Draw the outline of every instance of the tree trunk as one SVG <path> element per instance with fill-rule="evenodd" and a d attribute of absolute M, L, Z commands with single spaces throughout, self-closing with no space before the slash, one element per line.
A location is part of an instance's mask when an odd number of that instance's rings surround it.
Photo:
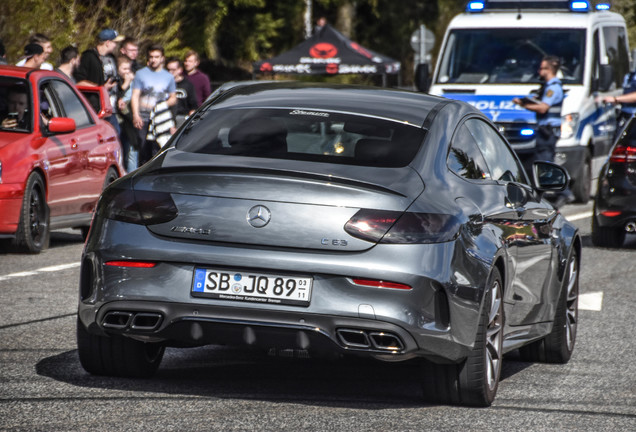
<path fill-rule="evenodd" d="M 337 17 L 336 28 L 348 38 L 353 38 L 353 25 L 355 18 L 355 6 L 353 1 L 343 1 L 338 8 Z"/>

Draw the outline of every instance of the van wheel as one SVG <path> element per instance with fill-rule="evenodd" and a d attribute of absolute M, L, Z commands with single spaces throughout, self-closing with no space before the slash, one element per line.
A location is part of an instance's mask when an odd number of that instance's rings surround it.
<path fill-rule="evenodd" d="M 17 232 L 16 231 L 15 245 L 18 250 L 35 254 L 40 252 L 48 247 L 50 234 L 49 229 L 49 215 L 44 182 L 39 174 L 34 172 L 30 174 L 26 184 Z"/>
<path fill-rule="evenodd" d="M 574 183 L 572 191 L 575 198 L 575 202 L 584 204 L 588 202 L 590 197 L 591 187 L 590 183 L 591 181 L 591 161 L 588 150 L 586 154 L 584 163 L 579 177 Z"/>

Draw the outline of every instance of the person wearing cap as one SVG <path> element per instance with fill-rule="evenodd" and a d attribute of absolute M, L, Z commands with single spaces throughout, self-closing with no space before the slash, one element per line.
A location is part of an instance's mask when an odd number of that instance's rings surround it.
<path fill-rule="evenodd" d="M 29 44 L 36 44 L 41 46 L 44 54 L 44 58 L 39 68 L 46 70 L 53 70 L 54 68 L 52 64 L 47 61 L 50 55 L 53 51 L 52 45 L 51 41 L 49 37 L 41 33 L 37 33 L 32 35 L 29 39 Z M 24 67 L 27 59 L 23 58 L 15 65 L 19 66 Z"/>
<path fill-rule="evenodd" d="M 30 68 L 39 69 L 46 59 L 46 55 L 42 46 L 38 44 L 30 43 L 25 47 L 24 51 L 24 55 L 21 61 L 16 65 L 18 66 Z"/>
<path fill-rule="evenodd" d="M 116 80 L 106 75 L 104 65 L 101 59 L 112 54 L 117 47 L 117 43 L 124 39 L 124 36 L 119 35 L 114 29 L 104 29 L 98 35 L 97 45 L 83 52 L 80 58 L 80 62 L 78 66 L 75 70 L 74 75 L 78 85 L 103 86 L 110 92 L 117 84 Z M 88 99 L 97 113 L 99 110 L 99 103 L 97 95 Z M 115 77 L 116 75 L 116 62 L 115 64 Z"/>

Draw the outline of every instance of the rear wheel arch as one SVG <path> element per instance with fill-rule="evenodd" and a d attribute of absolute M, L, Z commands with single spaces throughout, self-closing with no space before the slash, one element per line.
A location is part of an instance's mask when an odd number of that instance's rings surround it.
<path fill-rule="evenodd" d="M 498 257 L 495 263 L 495 266 L 499 271 L 500 276 L 502 280 L 502 294 L 505 293 L 505 289 L 507 286 L 507 275 L 505 263 L 503 257 Z"/>

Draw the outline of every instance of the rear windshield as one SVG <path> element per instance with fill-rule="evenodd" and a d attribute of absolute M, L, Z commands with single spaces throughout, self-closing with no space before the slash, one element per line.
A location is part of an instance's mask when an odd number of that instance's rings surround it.
<path fill-rule="evenodd" d="M 0 77 L 0 130 L 6 131 L 25 132 L 30 132 L 32 129 L 32 118 L 31 99 L 28 85 L 26 81 L 20 79 L 5 77 Z"/>
<path fill-rule="evenodd" d="M 371 117 L 306 109 L 251 109 L 210 110 L 194 118 L 177 139 L 176 148 L 185 152 L 300 160 L 342 164 L 386 167 L 401 167 L 409 164 L 419 149 L 424 137 L 424 130 L 419 127 L 399 122 Z"/>

